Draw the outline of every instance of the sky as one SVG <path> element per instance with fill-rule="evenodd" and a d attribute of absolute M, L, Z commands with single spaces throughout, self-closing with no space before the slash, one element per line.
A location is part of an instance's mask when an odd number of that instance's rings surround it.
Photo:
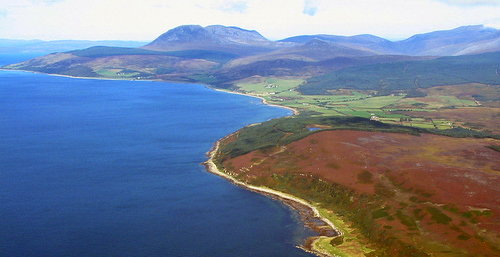
<path fill-rule="evenodd" d="M 370 34 L 393 40 L 405 39 L 413 35 L 439 30 L 446 30 L 467 25 L 483 25 L 500 29 L 500 0 L 0 0 L 0 38 L 19 39 L 62 40 L 68 39 L 81 40 L 124 40 L 151 41 L 166 31 L 181 25 L 216 25 L 234 26 L 249 30 L 256 30 L 271 41 L 299 35 L 327 34 L 348 36 L 362 34 Z"/>

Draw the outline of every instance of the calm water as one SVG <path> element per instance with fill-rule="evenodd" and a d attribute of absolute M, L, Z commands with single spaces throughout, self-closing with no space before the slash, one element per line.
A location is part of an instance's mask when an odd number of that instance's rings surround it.
<path fill-rule="evenodd" d="M 262 105 L 258 99 L 214 91 L 199 85 L 170 84 L 164 83 L 75 79 L 22 72 L 0 71 L 0 256 L 312 256 L 294 247 L 313 233 L 297 221 L 296 214 L 280 203 L 238 187 L 219 177 L 209 173 L 199 164 L 206 160 L 205 154 L 216 140 L 248 124 L 290 114 L 288 110 Z M 26 57 L 1 56 L 0 64 L 12 63 Z"/>

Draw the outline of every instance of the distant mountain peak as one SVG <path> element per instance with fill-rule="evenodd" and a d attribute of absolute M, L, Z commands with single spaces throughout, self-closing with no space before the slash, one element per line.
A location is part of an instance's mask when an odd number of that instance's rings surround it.
<path fill-rule="evenodd" d="M 486 27 L 482 25 L 472 25 L 468 26 L 464 26 L 449 30 L 443 30 L 420 34 L 415 35 L 407 39 L 397 42 L 400 51 L 406 54 L 417 55 L 435 55 L 439 56 L 450 55 L 455 55 L 464 51 L 464 49 L 469 48 L 475 44 L 484 44 L 483 41 L 488 40 L 492 42 L 500 38 L 500 31 L 496 29 Z M 491 46 L 492 49 L 499 46 Z"/>
<path fill-rule="evenodd" d="M 241 28 L 235 27 L 228 27 L 220 25 L 212 25 L 205 27 L 206 30 L 215 35 L 226 38 L 226 39 L 234 41 L 235 39 L 249 41 L 256 41 L 265 42 L 270 41 L 261 35 L 261 34 L 254 30 L 246 30 Z"/>
<path fill-rule="evenodd" d="M 201 26 L 199 25 L 183 25 L 170 30 L 165 33 L 161 35 L 154 41 L 152 43 L 156 41 L 169 42 L 174 42 L 181 43 L 192 42 L 200 40 L 206 40 L 212 36 Z"/>
<path fill-rule="evenodd" d="M 403 41 L 408 41 L 428 39 L 439 38 L 452 38 L 452 37 L 468 39 L 473 39 L 484 34 L 488 34 L 496 32 L 497 30 L 492 28 L 488 28 L 482 25 L 470 25 L 468 26 L 462 26 L 454 29 L 448 30 L 442 30 L 426 33 L 413 35 L 413 36 Z"/>
<path fill-rule="evenodd" d="M 317 48 L 327 47 L 331 47 L 332 46 L 332 42 L 324 40 L 318 38 L 314 38 L 304 44 L 305 46 Z"/>
<path fill-rule="evenodd" d="M 143 47 L 147 49 L 164 51 L 165 50 L 202 49 L 215 50 L 222 50 L 221 48 L 229 49 L 246 48 L 251 46 L 265 48 L 276 48 L 278 44 L 267 39 L 256 31 L 252 30 L 247 30 L 236 27 L 230 27 L 219 25 L 213 25 L 205 27 L 197 25 L 185 25 L 174 28 L 168 31 L 149 44 Z"/>
<path fill-rule="evenodd" d="M 462 26 L 455 29 L 456 30 L 473 31 L 485 31 L 483 30 L 491 31 L 495 31 L 499 30 L 497 29 L 483 25 L 471 25 L 467 26 Z"/>

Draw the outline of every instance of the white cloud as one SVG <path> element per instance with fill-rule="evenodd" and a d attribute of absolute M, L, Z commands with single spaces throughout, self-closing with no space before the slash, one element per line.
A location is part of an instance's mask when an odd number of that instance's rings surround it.
<path fill-rule="evenodd" d="M 219 4 L 219 8 L 223 11 L 231 13 L 237 12 L 238 13 L 244 13 L 247 9 L 248 7 L 246 2 L 244 1 L 223 1 L 223 2 L 220 6 Z"/>
<path fill-rule="evenodd" d="M 312 0 L 306 0 L 304 8 L 303 13 L 308 15 L 310 16 L 314 16 L 318 10 L 318 1 Z"/>
<path fill-rule="evenodd" d="M 473 6 L 479 6 L 483 5 L 492 6 L 500 6 L 500 1 L 496 0 L 437 0 L 437 1 L 452 5 Z"/>
<path fill-rule="evenodd" d="M 37 4 L 41 4 L 50 6 L 61 2 L 63 2 L 66 0 L 28 0 L 31 2 Z"/>

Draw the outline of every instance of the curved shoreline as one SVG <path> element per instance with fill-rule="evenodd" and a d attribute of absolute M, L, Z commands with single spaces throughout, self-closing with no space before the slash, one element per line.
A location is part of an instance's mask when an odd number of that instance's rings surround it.
<path fill-rule="evenodd" d="M 237 133 L 236 131 L 218 140 L 207 154 L 208 160 L 202 163 L 205 167 L 207 171 L 211 173 L 229 180 L 234 184 L 242 187 L 246 189 L 278 200 L 295 210 L 297 210 L 305 226 L 309 227 L 319 234 L 318 236 L 308 237 L 303 245 L 297 247 L 305 251 L 321 257 L 332 257 L 335 256 L 322 251 L 316 247 L 316 243 L 321 239 L 325 237 L 337 237 L 343 235 L 341 231 L 337 229 L 333 223 L 319 213 L 318 209 L 308 202 L 301 198 L 265 187 L 261 187 L 253 186 L 243 182 L 239 181 L 233 177 L 219 170 L 213 161 L 215 155 L 219 148 L 221 142 L 225 139 Z M 265 98 L 260 96 L 235 91 L 223 90 L 208 86 L 210 89 L 223 92 L 259 98 L 266 105 L 288 109 L 294 113 L 291 115 L 297 115 L 300 113 L 296 109 L 267 102 Z M 318 219 L 324 224 L 318 225 Z"/>
<path fill-rule="evenodd" d="M 290 107 L 269 103 L 264 97 L 256 95 L 250 94 L 246 94 L 241 92 L 225 90 L 212 87 L 213 86 L 206 86 L 209 88 L 213 90 L 222 92 L 227 93 L 236 94 L 245 96 L 258 98 L 261 99 L 262 103 L 266 105 L 271 106 L 287 109 L 293 112 L 293 115 L 298 115 L 299 113 L 300 112 L 295 109 Z"/>
<path fill-rule="evenodd" d="M 213 161 L 213 158 L 219 147 L 221 141 L 237 132 L 234 132 L 217 141 L 207 155 L 209 159 L 202 163 L 208 172 L 227 179 L 234 184 L 242 187 L 251 191 L 256 192 L 280 201 L 293 209 L 297 210 L 303 222 L 320 235 L 307 238 L 305 244 L 297 247 L 305 251 L 321 257 L 332 257 L 332 255 L 320 251 L 314 244 L 323 237 L 333 237 L 342 236 L 342 233 L 337 229 L 331 221 L 321 216 L 317 208 L 303 199 L 279 191 L 264 187 L 253 186 L 243 182 L 239 181 L 225 173 L 219 170 Z M 0 69 L 7 71 L 17 71 L 54 76 L 78 79 L 137 81 L 161 82 L 172 83 L 181 83 L 158 80 L 145 80 L 111 78 L 89 77 L 80 77 L 68 75 L 56 74 L 51 74 L 40 72 L 23 70 L 7 69 Z M 205 86 L 210 89 L 227 93 L 237 94 L 261 99 L 262 103 L 266 105 L 287 109 L 293 112 L 293 115 L 298 115 L 299 113 L 296 109 L 289 107 L 268 103 L 265 98 L 255 95 L 238 92 L 218 89 L 207 85 Z M 318 225 L 318 219 L 324 224 Z M 203 84 L 197 83 L 184 83 L 181 84 Z"/>
<path fill-rule="evenodd" d="M 211 173 L 229 180 L 234 184 L 242 187 L 251 191 L 259 193 L 279 200 L 293 209 L 298 210 L 300 215 L 306 226 L 310 227 L 320 235 L 311 237 L 306 240 L 306 244 L 298 247 L 306 251 L 319 256 L 331 256 L 333 255 L 326 254 L 315 247 L 315 243 L 324 236 L 333 237 L 342 236 L 342 232 L 338 230 L 330 220 L 320 215 L 318 209 L 305 200 L 289 194 L 265 187 L 257 187 L 240 181 L 218 169 L 213 160 L 214 157 L 219 148 L 221 141 L 236 133 L 236 131 L 217 141 L 212 148 L 207 154 L 208 160 L 202 163 L 206 168 L 207 171 Z M 317 225 L 318 218 L 323 224 L 321 225 Z M 333 230 L 335 234 L 331 234 Z M 326 229 L 323 227 L 327 226 Z"/>

